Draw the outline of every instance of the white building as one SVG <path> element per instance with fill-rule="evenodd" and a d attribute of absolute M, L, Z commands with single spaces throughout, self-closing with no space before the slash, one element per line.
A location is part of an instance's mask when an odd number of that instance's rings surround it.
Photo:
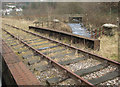
<path fill-rule="evenodd" d="M 6 9 L 2 10 L 2 14 L 4 15 L 8 15 L 14 12 L 22 12 L 24 10 L 21 8 L 17 8 L 16 6 L 12 5 L 5 5 L 8 7 Z"/>

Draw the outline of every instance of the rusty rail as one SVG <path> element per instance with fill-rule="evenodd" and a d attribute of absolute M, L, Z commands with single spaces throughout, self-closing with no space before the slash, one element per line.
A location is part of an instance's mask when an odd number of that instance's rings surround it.
<path fill-rule="evenodd" d="M 16 86 L 25 85 L 40 85 L 39 79 L 38 81 L 37 78 L 33 75 L 31 71 L 29 71 L 29 70 L 23 62 L 19 60 L 18 56 L 16 56 L 16 55 L 4 41 L 2 41 L 2 44 L 3 52 L 1 53 L 3 58 L 2 62 L 3 66 L 2 65 L 3 69 L 2 72 L 4 73 L 2 74 L 3 78 L 5 81 L 6 85 L 18 85 Z"/>
<path fill-rule="evenodd" d="M 86 51 L 78 49 L 78 48 L 71 46 L 67 44 L 62 43 L 58 41 L 52 40 L 54 39 L 47 38 L 43 36 L 37 34 L 24 30 L 20 28 L 18 28 L 14 26 L 14 28 L 19 29 L 23 31 L 34 35 L 48 40 L 53 42 L 58 43 L 65 46 L 75 50 L 79 53 L 81 52 L 82 53 L 88 56 L 89 57 L 95 58 L 98 59 L 104 60 L 112 64 L 120 66 L 120 63 L 117 62 L 103 57 L 96 55 Z M 57 66 L 60 70 L 61 69 L 67 73 L 69 77 L 70 77 L 76 80 L 78 84 L 80 84 L 79 80 L 80 80 L 90 85 L 90 86 L 94 86 L 94 85 L 83 79 L 79 76 L 68 70 L 65 69 L 67 68 L 65 68 L 58 63 L 53 60 L 50 60 L 52 59 L 48 57 L 41 53 L 37 50 L 27 44 L 22 40 L 20 41 L 25 44 L 27 46 L 28 46 L 36 52 L 42 55 L 42 57 L 48 60 L 48 62 L 50 62 L 53 66 Z M 5 30 L 3 31 L 5 31 L 9 34 L 13 36 L 15 38 L 19 40 L 20 39 L 16 37 L 10 33 Z"/>
<path fill-rule="evenodd" d="M 66 76 L 67 74 L 69 78 L 70 77 L 74 79 L 80 86 L 81 82 L 83 82 L 88 85 L 94 87 L 96 87 L 94 85 L 89 82 L 78 75 L 72 72 L 63 66 L 53 60 L 49 57 L 48 57 L 42 53 L 32 47 L 25 42 L 19 38 L 17 38 L 17 37 L 13 35 L 9 32 L 2 28 L 2 29 L 14 38 L 18 40 L 22 43 L 27 46 L 33 50 L 37 53 L 41 55 L 42 58 L 44 58 L 50 63 L 54 66 L 55 66 L 59 69 L 65 72 L 66 74 Z"/>
<path fill-rule="evenodd" d="M 61 31 L 54 30 L 52 29 L 39 27 L 29 26 L 29 29 L 33 29 L 38 30 L 44 33 L 46 33 L 50 35 L 52 35 L 52 34 L 56 36 L 58 35 L 59 39 L 60 37 L 63 38 L 61 37 L 66 36 L 70 38 L 70 40 L 74 40 L 72 41 L 74 42 L 82 43 L 89 48 L 96 49 L 94 50 L 99 50 L 100 48 L 100 40 L 91 38 L 83 37 L 85 36 L 76 35 L 74 34 Z"/>
<path fill-rule="evenodd" d="M 106 58 L 95 54 L 93 54 L 84 50 L 82 50 L 73 46 L 72 46 L 68 44 L 63 43 L 49 38 L 45 37 L 35 33 L 30 32 L 20 28 L 14 26 L 8 25 L 14 28 L 19 29 L 23 31 L 34 35 L 40 37 L 44 39 L 46 39 L 53 42 L 58 43 L 65 46 L 75 50 L 79 53 L 82 52 L 80 53 L 86 54 L 90 57 L 97 58 L 98 59 L 105 60 L 111 63 L 116 65 L 116 63 L 119 67 L 120 65 L 120 63 L 109 59 L 110 58 Z"/>

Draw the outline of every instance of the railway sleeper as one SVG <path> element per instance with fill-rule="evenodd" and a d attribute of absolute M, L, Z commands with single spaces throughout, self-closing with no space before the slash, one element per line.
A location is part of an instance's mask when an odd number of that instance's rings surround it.
<path fill-rule="evenodd" d="M 47 54 L 59 52 L 67 50 L 64 48 L 62 49 L 56 49 L 52 51 L 43 52 L 43 54 Z"/>
<path fill-rule="evenodd" d="M 33 54 L 30 54 L 22 56 L 24 58 L 22 59 L 27 59 L 33 57 L 31 56 L 35 56 Z"/>
<path fill-rule="evenodd" d="M 7 39 L 12 38 L 8 36 L 10 35 L 5 36 L 6 33 L 3 33 L 2 37 L 5 37 Z"/>
<path fill-rule="evenodd" d="M 13 43 L 12 44 L 8 42 L 7 44 L 12 47 L 15 47 L 21 45 L 17 42 Z"/>
<path fill-rule="evenodd" d="M 16 46 L 20 44 L 18 43 L 14 43 L 16 44 L 11 44 L 11 46 Z"/>
<path fill-rule="evenodd" d="M 116 77 L 120 76 L 120 71 L 116 70 L 111 72 L 110 72 L 100 77 L 89 80 L 88 81 L 94 85 L 100 84 L 101 83 L 115 78 Z"/>
<path fill-rule="evenodd" d="M 80 76 L 81 76 L 94 72 L 104 68 L 108 66 L 109 65 L 103 63 L 101 64 L 96 65 L 98 66 L 89 67 L 85 69 L 81 69 L 74 72 L 75 73 Z M 67 79 L 68 79 L 67 77 L 66 79 L 64 77 L 64 79 L 62 79 L 58 77 L 54 77 L 56 78 L 51 78 L 46 81 L 48 84 L 55 84 L 61 82 L 59 81 L 63 81 Z M 56 81 L 53 80 L 56 79 Z"/>
<path fill-rule="evenodd" d="M 96 65 L 98 66 L 89 67 L 85 69 L 81 69 L 75 72 L 77 75 L 81 76 L 91 73 L 98 71 L 101 69 L 102 69 L 108 66 L 109 64 L 102 63 L 100 64 Z"/>
<path fill-rule="evenodd" d="M 70 56 L 76 54 L 73 52 L 65 54 L 60 55 L 62 54 L 58 55 L 58 54 L 54 56 L 51 57 L 52 59 L 64 57 L 67 55 L 69 55 Z"/>
<path fill-rule="evenodd" d="M 43 47 L 36 50 L 40 50 L 39 51 L 48 49 L 58 47 L 60 45 L 55 45 L 55 46 Z"/>
<path fill-rule="evenodd" d="M 10 40 L 12 41 L 6 40 L 7 43 L 12 44 L 17 43 L 17 41 L 15 40 Z"/>
<path fill-rule="evenodd" d="M 26 49 L 18 51 L 18 54 L 20 54 L 20 53 L 29 51 L 30 50 L 26 48 Z"/>
<path fill-rule="evenodd" d="M 59 64 L 64 65 L 69 65 L 67 64 L 75 63 L 86 59 L 88 59 L 84 57 L 80 58 L 82 57 L 77 57 L 77 58 L 70 60 L 72 59 L 65 61 L 59 62 Z"/>
<path fill-rule="evenodd" d="M 40 42 L 48 41 L 46 40 L 37 40 L 39 41 L 29 42 L 28 43 L 28 44 Z"/>
<path fill-rule="evenodd" d="M 8 41 L 10 42 L 14 40 L 13 38 L 9 37 L 5 37 L 7 40 Z"/>
<path fill-rule="evenodd" d="M 68 78 L 64 78 L 58 77 L 59 78 L 54 77 L 54 78 L 46 80 L 46 83 L 49 85 L 55 85 L 68 79 L 69 77 Z"/>
<path fill-rule="evenodd" d="M 24 42 L 33 41 L 38 40 L 38 38 L 33 38 L 35 39 L 30 39 L 24 40 Z"/>
<path fill-rule="evenodd" d="M 41 65 L 43 66 L 36 67 L 35 66 L 34 71 L 38 71 L 41 72 L 46 70 L 51 67 L 48 67 L 48 65 Z"/>
<path fill-rule="evenodd" d="M 18 50 L 24 47 L 24 45 L 18 45 L 20 46 L 13 48 L 16 50 Z"/>
<path fill-rule="evenodd" d="M 32 45 L 30 45 L 34 47 L 37 46 L 47 45 L 51 43 L 41 43 L 43 44 Z"/>
<path fill-rule="evenodd" d="M 28 65 L 33 65 L 35 63 L 39 63 L 41 61 L 38 59 L 35 59 L 28 61 Z"/>
<path fill-rule="evenodd" d="M 12 39 L 13 40 L 7 40 L 8 43 L 12 44 L 16 43 L 16 41 Z"/>

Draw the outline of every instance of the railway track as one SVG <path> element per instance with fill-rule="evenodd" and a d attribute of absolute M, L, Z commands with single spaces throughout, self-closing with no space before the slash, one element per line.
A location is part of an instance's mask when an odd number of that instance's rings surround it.
<path fill-rule="evenodd" d="M 36 33 L 46 37 L 51 38 L 55 40 L 59 41 L 63 43 L 70 44 L 71 46 L 75 46 L 75 47 L 89 51 L 91 51 L 91 49 L 98 50 L 100 49 L 100 40 L 96 39 L 88 38 L 81 36 L 80 36 L 73 34 L 65 32 L 55 30 L 47 28 L 41 28 L 37 27 L 29 26 L 29 29 L 28 30 L 34 33 Z M 6 24 L 7 25 L 9 26 L 10 25 Z M 13 27 L 15 26 L 10 26 L 12 27 Z M 54 37 L 55 36 L 57 37 Z"/>
<path fill-rule="evenodd" d="M 75 84 L 84 85 L 94 86 L 105 85 L 120 85 L 120 73 L 119 66 L 120 68 L 120 63 L 113 61 L 85 51 L 79 49 L 74 47 L 67 44 L 64 44 L 58 41 L 52 40 L 54 39 L 47 38 L 31 32 L 15 27 L 7 26 L 5 25 L 3 29 L 3 37 L 7 44 L 20 56 L 20 60 L 24 62 L 32 72 L 36 75 L 37 79 L 39 79 L 41 83 L 45 84 L 54 85 L 77 85 Z"/>

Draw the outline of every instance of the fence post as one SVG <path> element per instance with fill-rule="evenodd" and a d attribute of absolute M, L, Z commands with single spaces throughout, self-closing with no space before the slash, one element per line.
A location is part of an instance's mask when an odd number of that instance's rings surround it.
<path fill-rule="evenodd" d="M 53 24 L 53 30 L 54 28 L 54 22 L 52 22 Z"/>
<path fill-rule="evenodd" d="M 43 21 L 42 23 L 42 28 L 43 26 Z"/>
<path fill-rule="evenodd" d="M 93 32 L 91 30 L 91 38 L 93 38 Z"/>
<path fill-rule="evenodd" d="M 97 29 L 95 29 L 95 40 L 97 36 Z"/>
<path fill-rule="evenodd" d="M 49 28 L 49 21 L 47 21 L 48 26 Z"/>
<path fill-rule="evenodd" d="M 101 28 L 99 28 L 99 38 L 101 35 Z"/>
<path fill-rule="evenodd" d="M 104 29 L 103 27 L 102 34 L 104 34 Z"/>

